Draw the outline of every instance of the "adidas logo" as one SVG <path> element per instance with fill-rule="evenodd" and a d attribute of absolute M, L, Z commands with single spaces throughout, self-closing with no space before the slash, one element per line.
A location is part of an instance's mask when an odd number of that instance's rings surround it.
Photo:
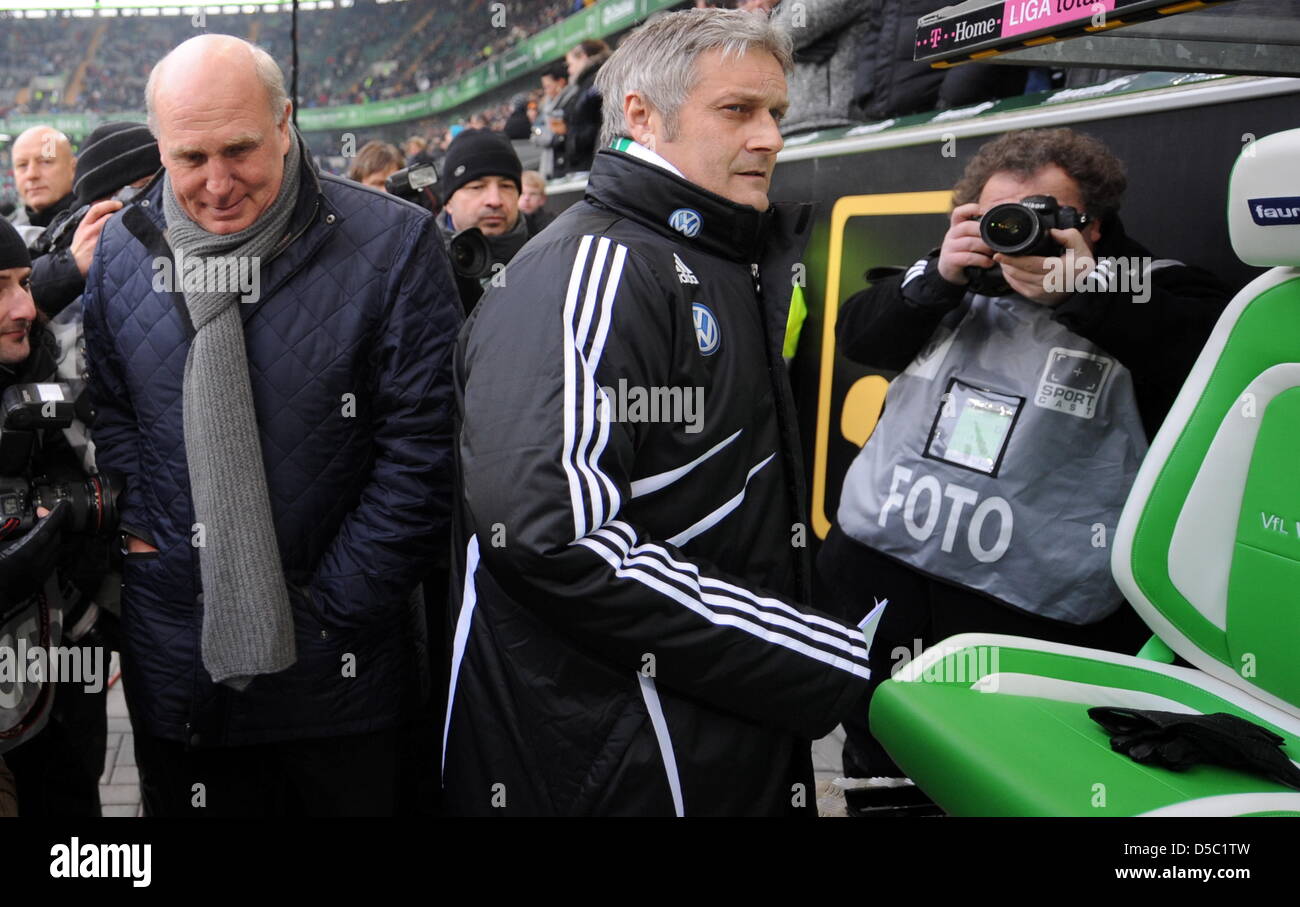
<path fill-rule="evenodd" d="M 693 273 L 680 258 L 674 253 L 674 258 L 677 275 L 680 283 L 684 284 L 695 285 L 699 284 L 698 278 Z"/>
<path fill-rule="evenodd" d="M 905 286 L 916 278 L 923 275 L 928 265 L 928 258 L 924 258 L 919 260 L 910 267 L 905 274 L 901 285 Z"/>

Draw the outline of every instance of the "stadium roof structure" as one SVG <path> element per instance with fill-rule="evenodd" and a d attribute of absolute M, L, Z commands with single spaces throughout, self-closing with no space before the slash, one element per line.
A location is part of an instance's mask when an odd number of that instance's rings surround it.
<path fill-rule="evenodd" d="M 940 68 L 972 61 L 1056 67 L 1079 66 L 1151 71 L 1204 72 L 1300 77 L 1300 0 L 966 0 L 918 19 L 914 59 Z"/>
<path fill-rule="evenodd" d="M 22 14 L 57 14 L 66 12 L 80 16 L 159 15 L 194 15 L 200 10 L 211 15 L 226 15 L 274 12 L 291 7 L 293 0 L 259 0 L 255 3 L 179 3 L 175 0 L 0 0 L 0 11 Z M 299 10 L 345 8 L 353 5 L 353 0 L 299 0 Z M 377 0 L 377 2 L 405 2 L 405 0 Z"/>

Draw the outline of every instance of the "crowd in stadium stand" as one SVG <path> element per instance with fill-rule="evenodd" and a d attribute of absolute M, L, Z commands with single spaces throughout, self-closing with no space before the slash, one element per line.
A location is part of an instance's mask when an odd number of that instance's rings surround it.
<path fill-rule="evenodd" d="M 851 0 L 812 0 L 792 5 L 769 0 L 683 0 L 682 6 L 727 6 L 771 15 L 795 36 L 796 68 L 789 81 L 791 109 L 781 128 L 786 135 L 973 103 L 1060 85 L 1066 74 L 1043 69 L 970 65 L 941 72 L 911 61 L 911 23 L 933 0 L 895 0 L 867 6 Z M 299 12 L 299 107 L 317 108 L 374 102 L 425 91 L 456 77 L 588 5 L 593 0 L 508 0 L 503 10 L 489 0 L 449 3 L 357 0 L 347 7 Z M 234 34 L 263 46 L 288 73 L 292 50 L 289 12 L 209 16 L 199 24 L 189 16 L 3 18 L 0 34 L 0 114 L 138 113 L 143 110 L 145 85 L 152 63 L 197 31 Z M 526 164 L 551 179 L 586 170 L 594 135 L 586 129 L 599 114 L 599 98 L 591 105 L 593 67 L 579 45 L 506 97 L 489 98 L 470 114 L 463 109 L 411 124 L 409 135 L 419 138 L 435 161 L 464 128 L 506 133 Z M 823 28 L 791 28 L 794 7 L 806 10 Z M 0 146 L 0 193 L 10 194 L 9 165 Z M 1067 84 L 1095 81 L 1097 74 L 1073 69 Z M 563 135 L 575 117 L 585 124 L 581 137 Z M 339 152 L 313 140 L 322 162 Z M 361 143 L 378 136 L 360 135 Z"/>
<path fill-rule="evenodd" d="M 347 8 L 299 13 L 300 87 L 303 108 L 372 102 L 428 90 L 440 82 L 459 75 L 573 12 L 572 0 L 510 0 L 499 17 L 488 0 L 470 0 L 456 5 L 365 0 Z M 153 61 L 200 30 L 236 35 L 258 43 L 285 65 L 291 57 L 289 12 L 207 16 L 201 30 L 189 16 L 86 18 L 5 19 L 0 49 L 0 113 L 137 112 L 143 108 L 143 88 Z"/>

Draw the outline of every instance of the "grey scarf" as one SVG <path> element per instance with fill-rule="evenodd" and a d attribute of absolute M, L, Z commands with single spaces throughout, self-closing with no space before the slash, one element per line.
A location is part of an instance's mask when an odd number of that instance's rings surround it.
<path fill-rule="evenodd" d="M 282 671 L 296 662 L 293 618 L 275 532 L 253 400 L 237 285 L 209 285 L 206 280 L 186 280 L 183 294 L 195 331 L 185 365 L 183 383 L 183 430 L 197 524 L 194 543 L 199 546 L 203 612 L 201 647 L 203 665 L 215 681 L 242 691 L 256 675 Z M 189 218 L 176 199 L 168 176 L 163 186 L 163 208 L 171 249 L 189 259 L 224 258 L 229 265 L 250 258 L 244 267 L 260 267 L 286 233 L 299 188 L 300 149 L 294 133 L 278 195 L 256 222 L 240 232 L 224 235 L 211 234 Z"/>

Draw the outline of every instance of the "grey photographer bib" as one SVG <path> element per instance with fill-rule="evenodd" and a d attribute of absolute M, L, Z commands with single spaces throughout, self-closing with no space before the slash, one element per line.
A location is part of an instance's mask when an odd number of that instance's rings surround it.
<path fill-rule="evenodd" d="M 890 385 L 882 419 L 846 474 L 838 515 L 839 526 L 850 538 L 936 577 L 987 594 L 1032 613 L 1076 624 L 1093 623 L 1114 611 L 1123 599 L 1109 572 L 1111 539 L 1121 510 L 1147 446 L 1128 370 L 1109 354 L 1052 319 L 1052 310 L 1014 295 L 995 297 L 974 295 L 946 317 L 926 347 Z"/>

